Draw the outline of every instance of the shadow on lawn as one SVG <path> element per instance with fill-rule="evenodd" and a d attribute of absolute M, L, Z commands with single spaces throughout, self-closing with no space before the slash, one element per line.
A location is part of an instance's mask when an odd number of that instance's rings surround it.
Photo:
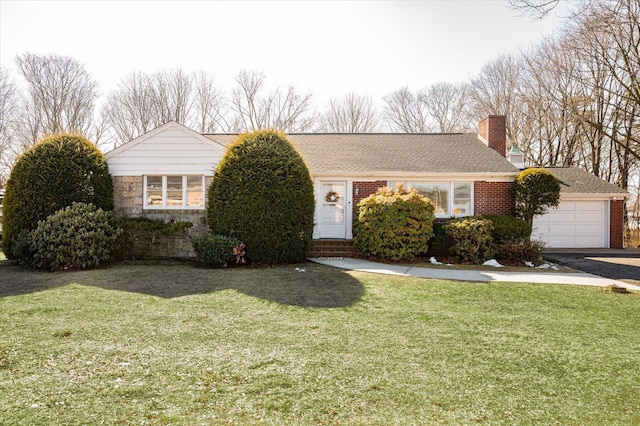
<path fill-rule="evenodd" d="M 203 294 L 224 290 L 235 290 L 247 295 L 282 304 L 306 307 L 328 308 L 347 307 L 359 301 L 365 292 L 361 283 L 342 270 L 322 265 L 311 263 L 260 268 L 208 269 L 177 262 L 136 263 L 132 264 L 115 264 L 101 269 L 82 271 L 49 273 L 23 268 L 13 265 L 8 261 L 0 261 L 0 297 L 28 294 L 74 283 L 99 287 L 105 289 L 141 293 L 168 299 L 198 294 Z"/>

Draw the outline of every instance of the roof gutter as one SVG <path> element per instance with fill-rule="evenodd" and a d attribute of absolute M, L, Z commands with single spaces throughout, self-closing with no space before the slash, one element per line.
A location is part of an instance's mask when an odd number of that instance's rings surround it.
<path fill-rule="evenodd" d="M 512 182 L 519 171 L 494 173 L 496 172 L 457 173 L 447 172 L 418 172 L 400 171 L 356 172 L 334 171 L 325 171 L 318 173 L 311 171 L 312 178 L 350 178 L 364 180 L 395 180 L 399 179 L 426 180 L 476 180 L 502 182 Z"/>
<path fill-rule="evenodd" d="M 623 199 L 628 198 L 631 194 L 624 192 L 626 193 L 567 193 L 560 191 L 560 197 L 565 200 L 570 200 L 568 199 L 577 200 L 581 199 L 598 200 Z"/>

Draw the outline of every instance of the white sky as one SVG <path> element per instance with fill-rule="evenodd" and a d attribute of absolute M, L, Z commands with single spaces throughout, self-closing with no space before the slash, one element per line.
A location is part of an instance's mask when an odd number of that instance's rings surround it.
<path fill-rule="evenodd" d="M 0 65 L 15 74 L 14 59 L 18 53 L 55 54 L 71 56 L 83 63 L 90 74 L 100 82 L 102 91 L 107 94 L 121 78 L 136 70 L 148 72 L 179 67 L 187 71 L 204 70 L 215 74 L 218 87 L 227 90 L 234 85 L 233 77 L 242 69 L 263 70 L 271 87 L 293 84 L 299 91 L 312 91 L 315 105 L 321 106 L 332 97 L 340 97 L 349 92 L 371 95 L 377 102 L 383 96 L 404 86 L 417 90 L 440 81 L 457 82 L 468 80 L 486 63 L 505 53 L 528 47 L 561 26 L 556 14 L 539 22 L 519 17 L 505 6 L 504 0 L 396 1 L 231 1 L 28 1 L 0 0 Z"/>

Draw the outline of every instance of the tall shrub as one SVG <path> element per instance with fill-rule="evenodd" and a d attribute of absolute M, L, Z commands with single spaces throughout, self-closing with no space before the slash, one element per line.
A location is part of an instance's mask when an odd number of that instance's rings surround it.
<path fill-rule="evenodd" d="M 17 255 L 13 249 L 17 236 L 33 230 L 40 221 L 62 208 L 69 206 L 74 202 L 91 203 L 104 210 L 113 210 L 113 185 L 104 156 L 95 145 L 79 135 L 59 134 L 44 139 L 19 157 L 11 172 L 6 187 L 3 210 L 3 250 L 8 259 L 16 259 Z"/>
<path fill-rule="evenodd" d="M 218 166 L 208 192 L 207 216 L 211 232 L 236 238 L 246 244 L 247 256 L 253 262 L 276 263 L 304 260 L 313 229 L 314 201 L 312 180 L 305 162 L 284 134 L 271 130 L 264 130 L 241 135 L 230 147 Z"/>
<path fill-rule="evenodd" d="M 516 203 L 516 215 L 531 225 L 535 216 L 544 214 L 549 207 L 559 205 L 560 185 L 556 177 L 551 174 L 547 169 L 541 168 L 530 168 L 524 170 L 517 175 L 515 179 L 511 190 L 511 194 Z"/>
<path fill-rule="evenodd" d="M 401 187 L 396 190 L 388 188 L 381 188 L 374 194 L 362 200 L 358 205 L 357 218 L 354 224 L 354 243 L 364 254 L 392 260 L 408 260 L 427 252 L 429 240 L 433 235 L 434 208 L 430 200 L 420 194 L 414 189 L 408 191 Z"/>

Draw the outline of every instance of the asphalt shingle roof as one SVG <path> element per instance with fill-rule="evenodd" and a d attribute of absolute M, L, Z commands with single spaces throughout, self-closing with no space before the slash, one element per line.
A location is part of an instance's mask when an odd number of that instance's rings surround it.
<path fill-rule="evenodd" d="M 497 152 L 489 148 L 473 134 L 351 134 L 316 133 L 312 134 L 288 134 L 289 138 L 305 159 L 312 174 L 358 174 L 383 175 L 393 173 L 497 173 L 503 174 L 517 173 L 517 169 Z M 234 141 L 237 135 L 210 134 L 205 136 L 224 145 L 228 145 Z"/>
<path fill-rule="evenodd" d="M 559 181 L 561 188 L 561 193 L 590 194 L 626 194 L 627 192 L 621 188 L 602 179 L 584 170 L 577 167 L 546 167 Z"/>

